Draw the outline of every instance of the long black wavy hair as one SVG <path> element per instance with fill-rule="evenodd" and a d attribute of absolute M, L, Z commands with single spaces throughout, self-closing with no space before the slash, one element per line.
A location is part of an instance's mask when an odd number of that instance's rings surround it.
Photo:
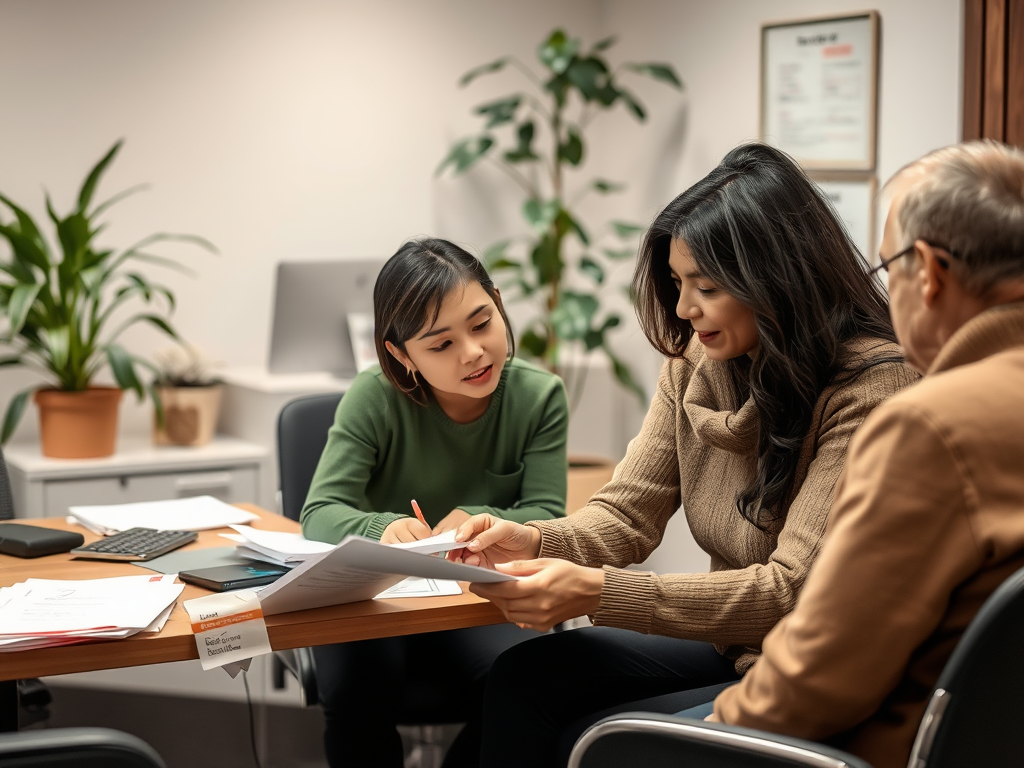
<path fill-rule="evenodd" d="M 681 357 L 693 333 L 690 322 L 675 315 L 679 292 L 671 279 L 668 261 L 671 240 L 683 240 L 704 277 L 753 310 L 759 343 L 757 355 L 728 361 L 738 402 L 752 396 L 760 418 L 755 479 L 736 497 L 740 515 L 762 530 L 784 517 L 792 492 L 801 447 L 813 417 L 814 407 L 826 385 L 851 378 L 882 362 L 902 361 L 901 357 L 876 353 L 850 360 L 843 345 L 858 336 L 896 342 L 884 291 L 867 273 L 867 265 L 821 192 L 787 154 L 766 145 L 754 143 L 734 148 L 710 174 L 673 200 L 656 218 L 643 239 L 633 282 L 640 324 L 654 347 L 667 357 Z"/>

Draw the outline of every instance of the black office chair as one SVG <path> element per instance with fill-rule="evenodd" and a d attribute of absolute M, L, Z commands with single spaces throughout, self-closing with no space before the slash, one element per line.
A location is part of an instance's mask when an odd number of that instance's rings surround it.
<path fill-rule="evenodd" d="M 1021 726 L 1024 691 L 1024 587 L 1024 567 L 1008 578 L 988 599 L 969 626 L 946 665 L 931 696 L 916 737 L 908 768 L 967 768 L 973 766 L 1008 766 L 1021 764 L 1024 754 L 1024 730 Z M 821 768 L 872 768 L 866 762 L 839 750 L 816 743 L 743 728 L 664 715 L 636 712 L 617 715 L 600 721 L 583 734 L 572 751 L 568 768 L 617 768 L 641 764 L 648 768 L 791 768 L 795 766 L 817 766 Z"/>
<path fill-rule="evenodd" d="M 59 728 L 0 734 L 0 768 L 143 768 L 165 768 L 165 764 L 155 750 L 139 738 L 119 731 L 103 728 Z"/>
<path fill-rule="evenodd" d="M 298 398 L 287 403 L 279 413 L 277 438 L 279 469 L 280 511 L 285 517 L 298 521 L 319 461 L 327 442 L 328 433 L 343 393 L 337 392 Z M 306 707 L 315 706 L 319 701 L 313 656 L 308 647 L 275 652 L 275 658 L 298 680 L 302 704 Z M 283 688 L 283 678 L 280 671 L 275 671 L 275 685 Z"/>

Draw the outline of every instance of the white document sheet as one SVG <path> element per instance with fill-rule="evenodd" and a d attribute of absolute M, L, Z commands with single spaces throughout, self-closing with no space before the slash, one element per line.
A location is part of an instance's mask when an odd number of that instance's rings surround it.
<path fill-rule="evenodd" d="M 401 549 L 358 536 L 348 536 L 329 552 L 313 556 L 260 592 L 260 601 L 266 616 L 274 614 L 370 599 L 408 576 L 432 579 L 477 582 L 499 582 L 516 580 L 516 577 L 480 567 L 450 562 L 441 558 Z"/>
<path fill-rule="evenodd" d="M 425 579 L 414 577 L 410 577 L 377 595 L 375 599 L 446 596 L 462 595 L 462 590 L 458 582 L 449 580 Z"/>
<path fill-rule="evenodd" d="M 455 543 L 456 530 L 452 530 L 424 539 L 411 542 L 399 543 L 387 545 L 393 548 L 416 552 L 423 554 L 432 554 L 443 553 L 464 547 L 464 542 Z"/>
<path fill-rule="evenodd" d="M 111 505 L 73 506 L 69 508 L 72 517 L 78 522 L 96 533 L 105 534 L 114 533 L 136 527 L 142 527 L 160 530 L 204 530 L 251 522 L 259 516 L 228 504 L 211 496 L 199 496 L 189 498 Z"/>
<path fill-rule="evenodd" d="M 327 552 L 334 548 L 331 544 L 306 539 L 301 533 L 294 533 L 259 530 L 245 525 L 230 525 L 243 539 L 245 547 L 274 559 L 274 562 L 286 565 L 293 565 L 303 561 L 311 555 Z"/>

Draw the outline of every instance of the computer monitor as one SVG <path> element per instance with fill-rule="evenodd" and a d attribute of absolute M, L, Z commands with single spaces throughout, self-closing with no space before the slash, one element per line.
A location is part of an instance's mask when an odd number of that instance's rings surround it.
<path fill-rule="evenodd" d="M 350 313 L 373 314 L 373 287 L 384 260 L 339 261 L 281 262 L 277 268 L 274 311 L 268 369 L 272 373 L 328 372 L 340 378 L 353 378 L 357 372 L 347 318 Z"/>

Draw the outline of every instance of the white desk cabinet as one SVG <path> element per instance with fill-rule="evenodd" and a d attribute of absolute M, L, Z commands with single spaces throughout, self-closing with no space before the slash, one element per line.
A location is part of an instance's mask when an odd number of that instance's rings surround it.
<path fill-rule="evenodd" d="M 11 444 L 4 449 L 14 498 L 15 513 L 19 519 L 66 515 L 70 505 L 112 504 L 210 495 L 230 503 L 247 502 L 273 509 L 273 499 L 263 497 L 263 481 L 268 472 L 269 454 L 266 448 L 240 439 L 217 436 L 209 445 L 196 447 L 155 446 L 146 438 L 120 439 L 114 456 L 97 459 L 53 459 L 42 456 L 38 444 Z"/>

